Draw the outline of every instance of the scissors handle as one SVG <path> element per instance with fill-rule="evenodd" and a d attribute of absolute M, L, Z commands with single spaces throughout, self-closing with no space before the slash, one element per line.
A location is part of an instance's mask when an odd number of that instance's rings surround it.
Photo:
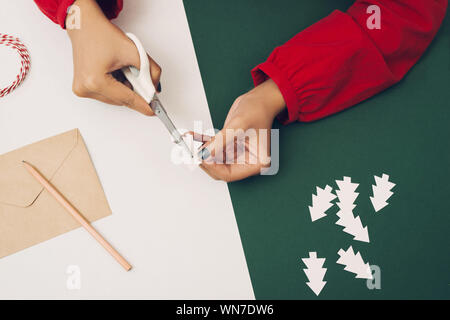
<path fill-rule="evenodd" d="M 135 35 L 131 33 L 125 34 L 132 40 L 137 48 L 139 54 L 140 60 L 140 66 L 139 70 L 132 66 L 126 67 L 122 69 L 123 72 L 128 81 L 130 82 L 133 87 L 133 90 L 146 100 L 147 104 L 151 102 L 155 96 L 156 90 L 153 84 L 150 73 L 150 65 L 146 50 L 145 49 L 140 41 Z"/>
<path fill-rule="evenodd" d="M 126 35 L 133 41 L 139 53 L 140 61 L 140 66 L 139 70 L 132 66 L 123 68 L 122 71 L 127 79 L 133 87 L 133 90 L 143 98 L 150 106 L 153 111 L 166 127 L 177 145 L 181 145 L 193 159 L 194 156 L 192 152 L 173 123 L 156 95 L 156 90 L 153 84 L 150 73 L 150 63 L 145 49 L 139 39 L 134 34 L 128 33 Z"/>

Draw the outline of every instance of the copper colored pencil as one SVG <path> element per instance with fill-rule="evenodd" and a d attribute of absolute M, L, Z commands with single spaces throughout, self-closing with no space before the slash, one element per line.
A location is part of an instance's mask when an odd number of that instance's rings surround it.
<path fill-rule="evenodd" d="M 25 161 L 23 161 L 23 165 L 34 178 L 56 199 L 73 217 L 77 221 L 108 251 L 122 266 L 126 271 L 131 270 L 132 266 L 105 240 L 91 225 L 87 219 L 85 218 L 66 200 L 64 196 L 31 165 Z"/>

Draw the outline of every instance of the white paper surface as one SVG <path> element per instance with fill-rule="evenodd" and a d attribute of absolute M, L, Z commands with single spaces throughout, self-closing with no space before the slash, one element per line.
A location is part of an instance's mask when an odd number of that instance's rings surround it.
<path fill-rule="evenodd" d="M 76 97 L 71 93 L 72 75 L 72 55 L 70 42 L 64 31 L 45 17 L 31 0 L 2 1 L 0 13 L 0 32 L 18 36 L 28 47 L 32 60 L 32 68 L 25 82 L 12 94 L 0 100 L 0 154 L 74 128 L 80 129 L 88 147 L 114 214 L 93 224 L 129 261 L 135 268 L 127 273 L 84 230 L 79 229 L 0 260 L 0 299 L 33 298 L 55 298 L 68 299 L 91 298 L 224 299 L 254 299 L 253 292 L 226 183 L 214 181 L 198 169 L 193 171 L 173 164 L 170 160 L 171 143 L 167 132 L 157 118 L 147 118 L 130 110 Z M 200 74 L 183 6 L 182 0 L 126 0 L 124 10 L 115 22 L 125 31 L 136 34 L 153 57 L 163 68 L 161 99 L 178 128 L 193 129 L 194 121 L 203 121 L 206 130 L 212 125 Z M 80 290 L 66 284 L 75 274 L 72 265 L 80 271 Z M 0 62 L 0 78 L 11 73 L 2 58 Z M 0 58 L 7 55 L 11 61 L 9 49 L 0 45 Z"/>

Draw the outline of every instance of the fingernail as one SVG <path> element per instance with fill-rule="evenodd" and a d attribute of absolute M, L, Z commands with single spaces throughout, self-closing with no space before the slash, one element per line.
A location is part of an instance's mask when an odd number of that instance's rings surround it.
<path fill-rule="evenodd" d="M 157 87 L 157 91 L 160 93 L 162 89 L 161 88 L 161 83 L 160 81 Z"/>
<path fill-rule="evenodd" d="M 200 150 L 198 154 L 198 157 L 203 160 L 205 160 L 210 157 L 210 153 L 208 149 L 207 148 L 203 148 L 205 149 Z"/>

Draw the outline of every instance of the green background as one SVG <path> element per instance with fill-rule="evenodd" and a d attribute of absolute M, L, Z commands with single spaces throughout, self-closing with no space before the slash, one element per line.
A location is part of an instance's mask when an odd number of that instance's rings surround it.
<path fill-rule="evenodd" d="M 319 257 L 327 258 L 325 263 L 327 284 L 318 299 L 332 299 L 450 298 L 450 186 L 450 108 L 449 74 L 450 70 L 450 25 L 447 17 L 442 27 L 428 51 L 402 82 L 356 107 L 314 123 L 296 123 L 286 126 L 275 123 L 274 127 L 280 127 L 280 172 L 274 176 L 260 176 L 229 184 L 233 204 L 255 293 L 257 299 L 317 299 L 313 292 L 305 285 L 306 279 L 300 258 L 307 257 L 309 251 L 317 251 Z M 221 128 L 229 108 L 235 98 L 252 87 L 250 69 L 266 59 L 274 47 L 282 44 L 300 31 L 328 15 L 335 9 L 346 10 L 354 1 L 319 0 L 315 1 L 285 0 L 233 0 L 223 1 L 201 0 L 185 0 L 184 2 L 215 128 Z M 336 224 L 337 205 L 329 210 L 327 217 L 311 223 L 308 208 L 316 186 L 324 187 L 327 183 L 336 189 L 335 180 L 349 175 L 359 185 L 355 212 L 368 227 L 371 242 L 367 244 L 355 241 Z M 364 260 L 381 267 L 381 290 L 368 290 L 365 280 L 356 278 L 336 263 L 339 248 L 347 249 L 349 245 L 361 252 Z M 375 214 L 369 199 L 374 175 L 389 174 L 392 181 L 397 184 L 387 207 Z"/>

